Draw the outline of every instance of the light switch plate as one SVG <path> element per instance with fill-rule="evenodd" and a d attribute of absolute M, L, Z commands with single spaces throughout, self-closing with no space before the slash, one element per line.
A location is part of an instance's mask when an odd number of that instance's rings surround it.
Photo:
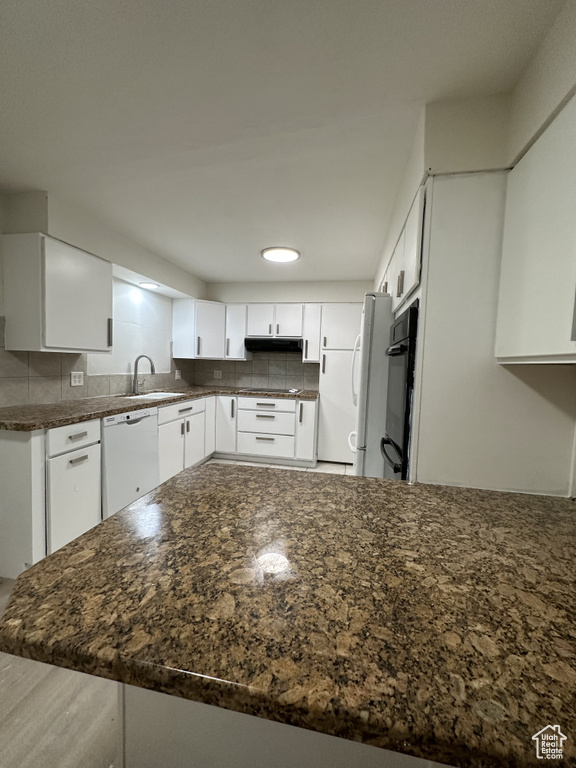
<path fill-rule="evenodd" d="M 175 380 L 180 380 L 181 378 L 181 374 L 180 370 L 175 370 Z"/>
<path fill-rule="evenodd" d="M 84 382 L 84 373 L 80 371 L 81 372 L 70 372 L 70 386 L 72 387 L 79 386 L 83 386 Z"/>
<path fill-rule="evenodd" d="M 214 370 L 214 379 L 221 379 L 222 377 L 222 372 L 218 370 Z"/>

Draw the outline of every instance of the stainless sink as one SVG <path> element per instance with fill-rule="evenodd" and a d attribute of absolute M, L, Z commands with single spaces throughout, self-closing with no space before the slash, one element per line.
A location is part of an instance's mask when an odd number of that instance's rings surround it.
<path fill-rule="evenodd" d="M 259 388 L 244 388 L 238 391 L 244 393 L 248 393 L 253 392 L 258 393 L 267 392 L 265 393 L 284 394 L 288 394 L 297 395 L 303 391 L 299 389 L 275 389 L 271 388 L 261 387 Z"/>
<path fill-rule="evenodd" d="M 183 392 L 150 392 L 134 395 L 124 395 L 124 399 L 140 399 L 155 400 L 159 400 L 172 397 L 179 397 L 183 395 Z"/>

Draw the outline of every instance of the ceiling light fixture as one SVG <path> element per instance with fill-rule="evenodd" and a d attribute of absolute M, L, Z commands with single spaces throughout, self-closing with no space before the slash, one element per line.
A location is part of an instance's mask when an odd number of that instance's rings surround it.
<path fill-rule="evenodd" d="M 140 282 L 139 284 L 141 288 L 155 290 L 159 288 L 159 284 L 152 282 Z"/>
<path fill-rule="evenodd" d="M 265 260 L 278 263 L 286 263 L 295 261 L 300 258 L 300 253 L 294 249 L 285 247 L 272 247 L 262 250 L 261 255 Z"/>

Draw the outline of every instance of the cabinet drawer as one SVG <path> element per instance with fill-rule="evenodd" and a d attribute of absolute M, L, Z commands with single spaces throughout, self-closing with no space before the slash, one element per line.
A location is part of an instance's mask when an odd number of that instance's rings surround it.
<path fill-rule="evenodd" d="M 238 409 L 253 410 L 295 412 L 296 408 L 296 400 L 279 398 L 257 397 L 238 397 Z"/>
<path fill-rule="evenodd" d="M 205 398 L 200 398 L 194 400 L 184 401 L 168 406 L 158 408 L 158 423 L 159 425 L 183 418 L 205 411 Z"/>
<path fill-rule="evenodd" d="M 238 432 L 237 445 L 237 453 L 275 457 L 294 458 L 295 444 L 295 438 L 291 436 L 279 435 L 262 435 L 244 432 Z"/>
<path fill-rule="evenodd" d="M 285 435 L 295 435 L 295 414 L 282 412 L 272 413 L 263 413 L 258 411 L 239 410 L 238 415 L 238 431 L 270 434 Z"/>
<path fill-rule="evenodd" d="M 47 455 L 50 457 L 85 446 L 98 442 L 101 438 L 100 425 L 100 419 L 73 424 L 55 428 L 49 429 L 47 433 Z"/>

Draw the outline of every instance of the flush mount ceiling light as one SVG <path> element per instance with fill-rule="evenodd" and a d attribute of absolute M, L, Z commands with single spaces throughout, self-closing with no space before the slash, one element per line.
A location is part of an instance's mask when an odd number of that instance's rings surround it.
<path fill-rule="evenodd" d="M 139 286 L 145 289 L 149 289 L 154 290 L 159 288 L 159 284 L 152 282 L 141 282 L 140 281 Z"/>
<path fill-rule="evenodd" d="M 264 259 L 271 262 L 282 263 L 286 263 L 295 261 L 300 258 L 300 253 L 294 249 L 283 247 L 271 247 L 262 250 L 261 254 Z"/>

